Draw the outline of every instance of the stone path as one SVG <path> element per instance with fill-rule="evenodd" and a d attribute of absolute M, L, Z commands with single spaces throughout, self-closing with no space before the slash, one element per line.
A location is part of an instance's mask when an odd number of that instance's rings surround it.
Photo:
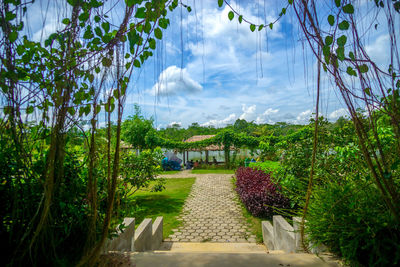
<path fill-rule="evenodd" d="M 256 243 L 255 236 L 251 234 L 242 213 L 241 208 L 236 200 L 236 192 L 233 191 L 231 180 L 232 175 L 228 174 L 193 174 L 185 173 L 186 177 L 197 177 L 192 190 L 186 201 L 181 215 L 176 219 L 184 221 L 178 229 L 173 229 L 174 233 L 168 237 L 165 241 L 182 242 L 247 242 Z M 172 178 L 176 176 L 165 176 L 165 177 Z M 178 174 L 179 177 L 184 174 Z"/>

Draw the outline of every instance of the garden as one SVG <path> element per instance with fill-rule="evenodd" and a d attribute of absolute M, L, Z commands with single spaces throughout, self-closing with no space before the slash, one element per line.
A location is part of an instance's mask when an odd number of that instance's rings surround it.
<path fill-rule="evenodd" d="M 0 102 L 0 229 L 2 266 L 98 266 L 101 253 L 108 239 L 116 235 L 118 227 L 125 217 L 135 217 L 138 223 L 145 217 L 164 216 L 165 237 L 181 224 L 176 220 L 195 181 L 191 175 L 215 173 L 235 176 L 232 181 L 247 221 L 252 224 L 259 241 L 261 237 L 259 223 L 278 213 L 289 219 L 293 216 L 301 216 L 301 235 L 315 245 L 323 244 L 350 266 L 395 266 L 400 264 L 400 65 L 398 41 L 398 20 L 400 12 L 400 1 L 371 1 L 372 7 L 365 11 L 364 6 L 348 0 L 327 1 L 330 8 L 322 12 L 316 1 L 289 0 L 270 24 L 254 24 L 225 0 L 218 0 L 214 6 L 227 9 L 227 19 L 248 25 L 248 30 L 255 33 L 274 29 L 290 8 L 302 39 L 315 60 L 315 113 L 308 123 L 266 122 L 247 121 L 240 116 L 234 122 L 218 127 L 194 122 L 185 128 L 177 124 L 157 128 L 153 117 L 144 116 L 138 104 L 128 116 L 123 112 L 128 103 L 128 91 L 133 89 L 136 76 L 151 57 L 161 59 L 163 34 L 172 24 L 169 16 L 179 7 L 180 13 L 192 11 L 192 7 L 183 0 L 124 0 L 113 6 L 109 1 L 91 0 L 61 0 L 63 9 L 58 15 L 59 28 L 37 38 L 32 35 L 28 16 L 38 11 L 33 0 L 4 0 L 0 5 Z M 204 164 L 197 166 L 183 178 L 163 179 L 160 175 L 176 173 L 163 170 L 162 163 L 167 149 L 182 154 L 189 151 L 204 150 L 210 146 L 218 146 L 223 154 L 223 164 Z M 383 67 L 372 60 L 364 43 L 370 32 L 382 26 L 374 20 L 379 16 L 385 17 L 385 34 L 389 43 L 382 54 L 391 55 Z M 321 116 L 321 84 L 326 80 L 331 82 L 348 115 L 334 120 Z M 355 19 L 356 15 L 370 20 L 366 32 L 361 32 Z M 194 135 L 209 135 L 213 137 L 194 142 L 184 142 Z M 109 17 L 118 8 L 118 16 Z M 243 150 L 249 151 L 248 155 L 239 154 Z M 310 250 L 306 243 L 303 250 Z"/>

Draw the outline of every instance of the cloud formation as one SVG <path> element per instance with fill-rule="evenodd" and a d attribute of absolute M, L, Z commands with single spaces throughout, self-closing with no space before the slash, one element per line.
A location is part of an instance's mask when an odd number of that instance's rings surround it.
<path fill-rule="evenodd" d="M 182 69 L 174 65 L 167 68 L 159 74 L 158 82 L 152 86 L 151 93 L 154 95 L 163 96 L 181 94 L 191 94 L 201 92 L 203 88 L 199 83 L 192 79 L 188 72 L 186 68 Z"/>

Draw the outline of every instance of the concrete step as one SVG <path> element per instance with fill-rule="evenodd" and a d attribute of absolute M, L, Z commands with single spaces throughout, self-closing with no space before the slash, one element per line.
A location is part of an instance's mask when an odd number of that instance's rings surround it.
<path fill-rule="evenodd" d="M 254 243 L 227 243 L 205 242 L 163 242 L 158 250 L 154 251 L 154 253 L 211 253 L 266 253 L 268 252 L 267 248 L 263 245 Z M 283 251 L 276 251 L 273 253 L 283 253 Z"/>
<path fill-rule="evenodd" d="M 340 266 L 336 264 L 324 262 L 323 260 L 312 254 L 274 254 L 263 252 L 265 253 L 225 253 L 221 252 L 217 253 L 205 252 L 171 252 L 167 253 L 163 252 L 146 252 L 136 253 L 134 252 L 130 254 L 131 263 L 137 267 L 156 267 L 160 266 L 165 267 L 225 267 L 245 267 L 249 266 L 254 267 L 278 267 L 282 266 L 291 267 L 317 267 Z"/>

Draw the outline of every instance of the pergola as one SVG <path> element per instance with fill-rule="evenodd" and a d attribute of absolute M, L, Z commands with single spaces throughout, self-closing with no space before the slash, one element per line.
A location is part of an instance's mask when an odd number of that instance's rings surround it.
<path fill-rule="evenodd" d="M 213 144 L 203 148 L 194 148 L 184 151 L 183 152 L 183 163 L 185 164 L 189 159 L 189 151 L 196 151 L 200 152 L 205 151 L 206 158 L 205 161 L 208 165 L 209 161 L 209 155 L 208 151 L 222 151 L 224 150 L 224 146 L 222 145 L 217 145 Z M 183 141 L 184 142 L 188 143 L 192 142 L 196 142 L 201 141 L 214 137 L 216 135 L 195 135 Z"/>

